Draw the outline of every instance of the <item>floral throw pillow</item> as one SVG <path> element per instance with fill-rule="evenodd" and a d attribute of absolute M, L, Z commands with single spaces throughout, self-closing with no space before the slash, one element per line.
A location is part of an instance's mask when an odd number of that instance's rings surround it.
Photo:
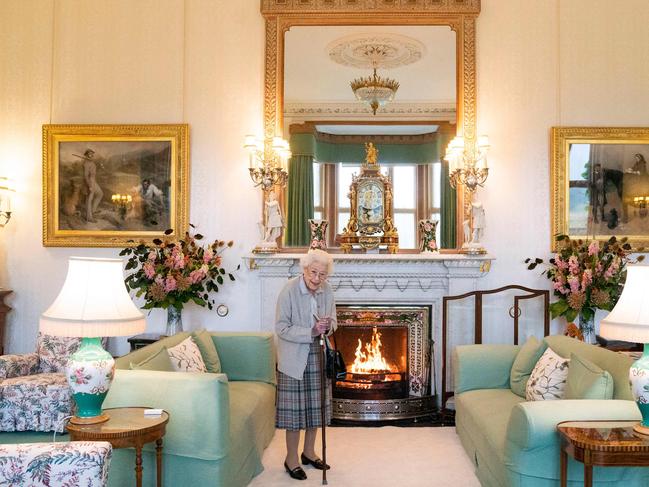
<path fill-rule="evenodd" d="M 532 372 L 526 386 L 526 399 L 529 401 L 562 399 L 564 395 L 569 368 L 570 359 L 566 359 L 558 355 L 552 349 L 547 348 L 537 363 Z"/>
<path fill-rule="evenodd" d="M 177 345 L 167 349 L 167 351 L 173 367 L 175 371 L 186 372 L 206 372 L 207 370 L 198 347 L 191 337 L 189 337 Z"/>

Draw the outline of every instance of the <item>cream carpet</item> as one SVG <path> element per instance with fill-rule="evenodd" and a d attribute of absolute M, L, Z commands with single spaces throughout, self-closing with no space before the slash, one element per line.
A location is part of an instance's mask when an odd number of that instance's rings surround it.
<path fill-rule="evenodd" d="M 328 484 L 333 487 L 480 487 L 472 465 L 460 443 L 453 427 L 398 427 L 386 426 L 377 428 L 363 427 L 349 428 L 343 427 L 327 428 L 327 461 L 333 468 L 327 472 Z M 322 485 L 322 473 L 309 466 L 303 467 L 309 479 L 303 481 L 291 479 L 285 471 L 283 464 L 285 453 L 284 430 L 278 430 L 263 457 L 264 471 L 251 482 L 250 487 L 306 487 Z M 320 441 L 318 437 L 316 451 L 320 452 Z"/>

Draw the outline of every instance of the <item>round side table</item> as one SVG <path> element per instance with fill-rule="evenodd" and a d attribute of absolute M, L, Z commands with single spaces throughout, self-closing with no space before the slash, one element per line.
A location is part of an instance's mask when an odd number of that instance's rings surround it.
<path fill-rule="evenodd" d="M 133 447 L 136 451 L 136 458 L 135 467 L 137 487 L 142 487 L 142 448 L 144 444 L 156 441 L 156 448 L 157 486 L 162 487 L 162 449 L 163 437 L 166 431 L 166 426 L 169 420 L 169 414 L 164 410 L 160 416 L 145 416 L 144 411 L 150 408 L 140 407 L 129 407 L 125 408 L 111 408 L 103 410 L 110 418 L 102 423 L 87 425 L 81 425 L 69 423 L 66 427 L 70 435 L 72 441 L 109 441 L 114 448 L 126 448 Z"/>

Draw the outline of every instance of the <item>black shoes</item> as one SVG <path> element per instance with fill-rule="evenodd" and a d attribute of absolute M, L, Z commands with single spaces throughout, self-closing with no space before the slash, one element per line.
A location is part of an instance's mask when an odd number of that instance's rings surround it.
<path fill-rule="evenodd" d="M 290 469 L 286 462 L 284 462 L 284 466 L 287 472 L 290 476 L 292 478 L 298 480 L 304 480 L 308 479 L 306 474 L 302 468 L 298 466 L 292 470 Z"/>
<path fill-rule="evenodd" d="M 303 452 L 301 455 L 301 461 L 303 465 L 310 465 L 319 470 L 323 470 L 326 468 L 328 471 L 331 467 L 329 465 L 325 465 L 323 461 L 321 459 L 313 460 L 309 459 Z"/>

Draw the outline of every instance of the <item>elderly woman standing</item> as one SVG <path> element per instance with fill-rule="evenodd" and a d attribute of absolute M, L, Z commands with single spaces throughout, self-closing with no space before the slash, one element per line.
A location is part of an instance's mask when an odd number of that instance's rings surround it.
<path fill-rule="evenodd" d="M 303 450 L 300 459 L 303 465 L 310 465 L 320 470 L 328 468 L 315 453 L 316 429 L 322 426 L 321 415 L 321 348 L 318 337 L 322 334 L 330 334 L 336 329 L 336 312 L 333 293 L 326 279 L 333 269 L 333 258 L 323 250 L 311 250 L 300 260 L 303 274 L 288 281 L 279 295 L 277 306 L 276 333 L 278 337 L 278 375 L 276 427 L 286 430 L 286 443 L 287 451 L 284 467 L 292 478 L 302 480 L 308 478 L 299 464 L 298 451 L 301 430 L 306 430 Z M 329 384 L 326 384 L 326 419 L 330 421 L 331 411 Z"/>

